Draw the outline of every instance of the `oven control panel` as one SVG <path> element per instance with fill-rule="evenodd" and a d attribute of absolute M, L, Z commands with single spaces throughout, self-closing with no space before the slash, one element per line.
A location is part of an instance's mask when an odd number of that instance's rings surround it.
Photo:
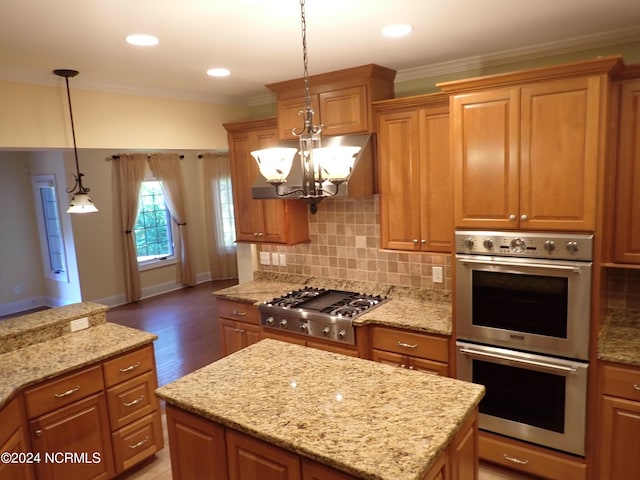
<path fill-rule="evenodd" d="M 501 256 L 509 256 L 531 258 L 542 258 L 587 261 L 591 261 L 593 256 L 593 235 L 587 234 L 566 234 L 555 232 L 551 233 L 533 232 L 509 232 L 458 230 L 455 234 L 455 241 L 456 253 Z"/>

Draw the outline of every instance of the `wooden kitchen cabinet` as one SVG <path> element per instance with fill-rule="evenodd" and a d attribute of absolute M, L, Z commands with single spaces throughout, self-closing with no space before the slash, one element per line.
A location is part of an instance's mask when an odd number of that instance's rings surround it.
<path fill-rule="evenodd" d="M 29 454 L 33 453 L 23 424 L 24 414 L 23 410 L 22 397 L 20 396 L 14 398 L 0 410 L 0 453 L 7 452 L 16 454 L 20 453 Z M 7 462 L 4 461 L 0 463 L 0 480 L 33 480 L 34 476 L 33 464 L 25 461 Z"/>
<path fill-rule="evenodd" d="M 445 376 L 449 375 L 448 357 L 449 339 L 445 337 L 380 326 L 373 326 L 370 333 L 372 350 L 371 355 L 371 360 L 404 368 L 422 371 L 428 373 Z"/>
<path fill-rule="evenodd" d="M 300 456 L 231 429 L 226 429 L 226 436 L 227 460 L 228 466 L 229 480 L 260 480 L 264 479 L 277 480 L 301 480 Z"/>
<path fill-rule="evenodd" d="M 597 440 L 598 444 L 597 451 L 599 455 L 599 473 L 597 477 L 600 480 L 613 480 L 631 478 L 635 478 L 640 470 L 640 457 L 637 452 L 640 444 L 640 368 L 630 366 L 611 364 L 600 365 L 602 392 L 600 414 L 600 433 Z"/>
<path fill-rule="evenodd" d="M 235 216 L 236 238 L 237 242 L 293 244 L 309 241 L 307 203 L 296 200 L 264 199 L 253 199 L 251 189 L 256 179 L 261 176 L 255 159 L 250 155 L 251 151 L 275 146 L 278 142 L 277 133 L 277 122 L 275 118 L 223 124 L 228 133 Z"/>
<path fill-rule="evenodd" d="M 372 132 L 374 123 L 371 108 L 372 101 L 393 98 L 395 71 L 376 65 L 365 65 L 348 69 L 316 75 L 309 76 L 309 91 L 314 112 L 314 123 L 322 126 L 322 134 L 328 136 Z M 266 85 L 277 97 L 278 136 L 280 140 L 294 140 L 298 137 L 292 134 L 293 129 L 300 130 L 303 125 L 303 117 L 298 113 L 305 110 L 304 78 L 297 79 Z"/>
<path fill-rule="evenodd" d="M 381 248 L 416 251 L 451 252 L 453 241 L 453 175 L 449 152 L 449 97 L 440 93 L 420 96 L 377 102 L 374 106 L 377 127 L 379 191 L 381 195 L 380 210 Z"/>
<path fill-rule="evenodd" d="M 260 316 L 258 308 L 248 303 L 219 298 L 217 300 L 217 309 L 224 355 L 228 355 L 258 341 L 262 338 L 260 323 Z"/>
<path fill-rule="evenodd" d="M 331 341 L 324 341 L 284 332 L 280 332 L 265 328 L 262 332 L 262 338 L 270 338 L 272 339 L 317 349 L 349 356 L 358 357 L 359 355 L 358 349 L 354 346 L 338 344 Z"/>
<path fill-rule="evenodd" d="M 640 207 L 640 148 L 640 78 L 625 82 L 620 87 L 620 107 L 618 129 L 617 167 L 615 185 L 615 219 L 613 249 L 613 261 L 619 263 L 640 264 Z M 639 77 L 640 67 L 637 71 Z"/>
<path fill-rule="evenodd" d="M 451 142 L 455 189 L 454 209 L 455 226 L 459 228 L 589 231 L 595 231 L 598 196 L 598 173 L 604 161 L 604 145 L 608 125 L 607 98 L 610 88 L 608 73 L 620 65 L 620 57 L 608 57 L 589 61 L 439 84 L 444 91 L 451 94 Z"/>

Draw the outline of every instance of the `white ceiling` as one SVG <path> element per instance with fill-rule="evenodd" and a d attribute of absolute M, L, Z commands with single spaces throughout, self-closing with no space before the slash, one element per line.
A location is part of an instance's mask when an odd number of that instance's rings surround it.
<path fill-rule="evenodd" d="M 50 72 L 57 68 L 79 69 L 80 75 L 72 80 L 72 86 L 214 101 L 242 101 L 268 93 L 264 84 L 302 77 L 302 50 L 299 0 L 0 0 L 0 79 L 52 84 L 62 81 Z M 403 72 L 463 59 L 480 61 L 498 53 L 554 49 L 584 44 L 640 39 L 640 0 L 413 0 L 308 0 L 306 5 L 309 69 L 310 75 L 374 62 Z M 410 23 L 415 29 L 408 38 L 384 39 L 380 29 L 388 23 Z M 123 38 L 130 33 L 150 33 L 160 38 L 156 47 L 132 47 Z M 204 73 L 209 67 L 228 67 L 232 73 L 228 78 L 211 78 Z"/>

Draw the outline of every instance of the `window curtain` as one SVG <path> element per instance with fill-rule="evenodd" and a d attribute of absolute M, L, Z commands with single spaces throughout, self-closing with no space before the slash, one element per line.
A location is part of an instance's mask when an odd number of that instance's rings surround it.
<path fill-rule="evenodd" d="M 174 239 L 175 252 L 178 263 L 176 282 L 191 286 L 196 285 L 196 276 L 188 234 L 188 225 L 186 215 L 186 207 L 184 199 L 184 182 L 180 162 L 180 155 L 172 153 L 157 153 L 149 155 L 148 161 L 150 169 L 156 178 L 161 181 L 166 204 L 173 220 L 178 225 L 178 238 Z"/>
<path fill-rule="evenodd" d="M 205 224 L 207 239 L 209 266 L 212 279 L 223 279 L 238 278 L 238 273 L 234 222 L 233 215 L 233 200 L 230 189 L 231 181 L 229 153 L 202 153 L 205 206 Z M 233 236 L 230 240 L 230 228 Z"/>
<path fill-rule="evenodd" d="M 141 288 L 135 243 L 133 232 L 138 210 L 139 194 L 141 185 L 144 178 L 147 165 L 147 154 L 121 154 L 113 158 L 115 177 L 114 175 L 115 185 L 114 191 L 118 192 L 120 207 L 124 257 L 125 283 L 125 292 L 128 303 L 139 300 L 141 296 Z"/>

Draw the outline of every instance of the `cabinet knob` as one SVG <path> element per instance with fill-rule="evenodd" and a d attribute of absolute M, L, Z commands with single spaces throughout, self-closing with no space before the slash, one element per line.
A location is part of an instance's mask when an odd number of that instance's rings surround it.
<path fill-rule="evenodd" d="M 423 239 L 419 242 L 424 245 L 425 243 L 426 245 L 426 240 L 424 239 Z"/>
<path fill-rule="evenodd" d="M 640 384 L 635 384 L 634 383 L 633 388 L 636 390 L 640 391 Z"/>
<path fill-rule="evenodd" d="M 527 221 L 528 220 L 528 216 L 526 214 L 522 214 L 520 218 L 522 222 L 523 221 Z"/>
<path fill-rule="evenodd" d="M 41 437 L 42 435 L 42 430 L 40 429 L 36 430 L 35 429 L 34 435 L 37 437 Z"/>
<path fill-rule="evenodd" d="M 417 244 L 418 243 L 418 239 L 414 239 L 411 241 L 415 244 Z"/>
<path fill-rule="evenodd" d="M 508 221 L 514 221 L 516 220 L 516 216 L 515 214 L 511 214 L 508 219 L 510 220 Z"/>

